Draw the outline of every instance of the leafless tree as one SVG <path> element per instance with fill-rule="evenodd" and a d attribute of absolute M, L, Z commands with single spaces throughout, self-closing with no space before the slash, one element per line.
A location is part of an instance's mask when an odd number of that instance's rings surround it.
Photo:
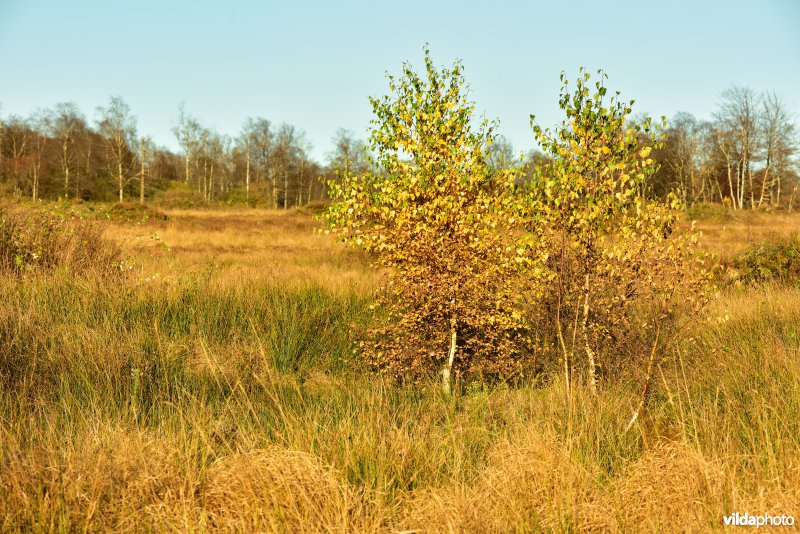
<path fill-rule="evenodd" d="M 734 203 L 739 209 L 743 209 L 747 196 L 749 196 L 750 208 L 755 207 L 755 189 L 753 181 L 753 159 L 759 148 L 758 143 L 758 98 L 752 89 L 744 87 L 734 86 L 722 92 L 722 99 L 719 110 L 714 116 L 724 134 L 718 137 L 726 146 L 719 148 L 732 159 L 728 167 L 729 171 L 735 169 L 737 184 L 737 197 Z"/>
<path fill-rule="evenodd" d="M 126 177 L 127 165 L 130 160 L 131 149 L 136 135 L 136 120 L 131 114 L 128 104 L 120 96 L 112 96 L 107 107 L 97 107 L 98 116 L 98 130 L 105 141 L 108 154 L 116 172 L 118 184 L 119 202 L 124 201 L 124 188 L 128 181 Z"/>
<path fill-rule="evenodd" d="M 492 169 L 499 170 L 505 170 L 517 167 L 520 163 L 520 157 L 514 154 L 513 145 L 508 139 L 502 136 L 498 136 L 486 149 L 486 154 L 487 162 Z"/>
<path fill-rule="evenodd" d="M 202 129 L 198 121 L 187 113 L 185 109 L 185 104 L 181 103 L 179 107 L 179 113 L 177 123 L 173 128 L 173 132 L 184 153 L 184 183 L 189 186 L 192 176 L 192 163 L 196 160 Z"/>
<path fill-rule="evenodd" d="M 797 149 L 796 129 L 782 99 L 776 93 L 768 93 L 762 96 L 763 113 L 762 130 L 765 164 L 762 181 L 761 192 L 758 203 L 759 207 L 766 199 L 766 195 L 769 195 L 771 205 L 776 206 L 780 204 L 781 189 L 784 184 L 784 178 L 790 159 Z"/>
<path fill-rule="evenodd" d="M 246 149 L 247 165 L 246 186 L 248 198 L 251 183 L 266 182 L 269 187 L 270 195 L 270 203 L 273 207 L 277 207 L 277 182 L 275 178 L 274 153 L 276 141 L 269 120 L 262 118 L 248 118 L 245 123 L 239 139 Z M 251 174 L 255 170 L 255 180 L 251 180 Z"/>
<path fill-rule="evenodd" d="M 70 177 L 75 157 L 74 149 L 77 139 L 86 128 L 86 120 L 74 102 L 58 103 L 48 115 L 48 134 L 59 144 L 60 150 L 59 156 L 61 169 L 63 174 L 63 189 L 65 198 L 69 197 L 70 183 Z"/>

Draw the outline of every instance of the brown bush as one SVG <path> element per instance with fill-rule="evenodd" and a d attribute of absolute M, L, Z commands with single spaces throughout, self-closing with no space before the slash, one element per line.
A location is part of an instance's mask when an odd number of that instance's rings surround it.
<path fill-rule="evenodd" d="M 32 271 L 62 269 L 78 272 L 86 272 L 91 271 L 104 274 L 120 273 L 120 259 L 121 251 L 117 245 L 105 239 L 99 226 L 74 215 L 65 216 L 42 210 L 31 210 L 0 208 L 0 272 L 22 274 Z"/>
<path fill-rule="evenodd" d="M 207 207 L 208 203 L 201 192 L 192 189 L 184 188 L 175 188 L 160 192 L 154 196 L 152 203 L 160 207 L 165 208 L 193 209 Z"/>

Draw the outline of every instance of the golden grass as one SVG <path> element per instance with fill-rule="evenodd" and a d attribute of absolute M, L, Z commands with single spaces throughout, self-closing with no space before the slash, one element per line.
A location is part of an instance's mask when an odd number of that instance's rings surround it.
<path fill-rule="evenodd" d="M 792 235 L 800 233 L 800 212 L 788 214 L 784 213 L 763 213 L 747 211 L 728 211 L 723 221 L 705 220 L 696 221 L 695 228 L 703 233 L 702 242 L 704 248 L 724 260 L 729 260 L 736 254 L 753 245 L 767 241 L 774 241 L 784 239 Z"/>
<path fill-rule="evenodd" d="M 19 279 L 0 278 L 0 531 L 63 531 L 466 532 L 702 532 L 722 530 L 722 515 L 733 512 L 800 514 L 800 289 L 785 287 L 729 288 L 710 306 L 700 325 L 663 362 L 647 425 L 627 434 L 623 432 L 637 397 L 635 385 L 609 385 L 598 399 L 578 384 L 569 396 L 560 380 L 521 388 L 494 387 L 444 398 L 437 384 L 397 388 L 366 372 L 352 356 L 349 325 L 369 320 L 368 295 L 378 280 L 367 259 L 316 233 L 316 222 L 301 212 L 172 210 L 167 220 L 139 224 L 112 222 L 106 231 L 137 264 L 128 282 L 113 284 L 63 273 Z M 747 245 L 742 234 L 709 226 L 721 250 Z M 763 231 L 789 232 L 793 219 L 762 220 Z"/>
<path fill-rule="evenodd" d="M 136 224 L 113 224 L 106 234 L 121 244 L 136 272 L 142 280 L 152 277 L 174 281 L 188 274 L 209 274 L 219 283 L 236 285 L 245 279 L 267 284 L 295 286 L 312 283 L 323 284 L 331 289 L 369 291 L 375 287 L 376 275 L 367 257 L 338 244 L 334 238 L 319 232 L 320 224 L 306 213 L 294 211 L 258 210 L 231 210 L 222 211 L 198 210 L 166 210 L 168 220 Z"/>
<path fill-rule="evenodd" d="M 205 491 L 205 507 L 210 528 L 233 529 L 239 531 L 271 531 L 314 532 L 325 531 L 348 532 L 374 530 L 378 525 L 360 495 L 333 470 L 322 465 L 316 457 L 304 452 L 291 451 L 275 446 L 266 449 L 234 454 L 221 460 L 209 468 Z"/>

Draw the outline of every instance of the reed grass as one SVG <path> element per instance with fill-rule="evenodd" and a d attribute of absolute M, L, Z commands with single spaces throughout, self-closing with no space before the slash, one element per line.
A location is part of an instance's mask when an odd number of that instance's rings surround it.
<path fill-rule="evenodd" d="M 712 303 L 701 323 L 665 358 L 647 420 L 633 432 L 623 432 L 637 398 L 636 384 L 610 384 L 595 398 L 578 382 L 569 394 L 558 378 L 515 387 L 473 385 L 453 396 L 444 396 L 435 382 L 413 387 L 390 384 L 367 370 L 352 352 L 353 333 L 371 320 L 370 297 L 376 278 L 367 260 L 314 233 L 314 222 L 302 213 L 172 211 L 165 222 L 111 223 L 104 234 L 138 262 L 122 282 L 66 270 L 0 278 L 0 531 L 27 531 L 513 532 L 698 532 L 722 530 L 723 513 L 800 513 L 800 289 L 784 286 L 730 287 Z"/>

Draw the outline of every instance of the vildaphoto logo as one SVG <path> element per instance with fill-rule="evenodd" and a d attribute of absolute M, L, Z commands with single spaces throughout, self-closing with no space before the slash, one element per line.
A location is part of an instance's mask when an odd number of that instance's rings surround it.
<path fill-rule="evenodd" d="M 758 528 L 762 526 L 795 526 L 795 520 L 793 516 L 789 515 L 770 515 L 768 514 L 754 515 L 747 513 L 742 514 L 738 513 L 733 513 L 723 517 L 725 526 L 754 526 Z"/>

